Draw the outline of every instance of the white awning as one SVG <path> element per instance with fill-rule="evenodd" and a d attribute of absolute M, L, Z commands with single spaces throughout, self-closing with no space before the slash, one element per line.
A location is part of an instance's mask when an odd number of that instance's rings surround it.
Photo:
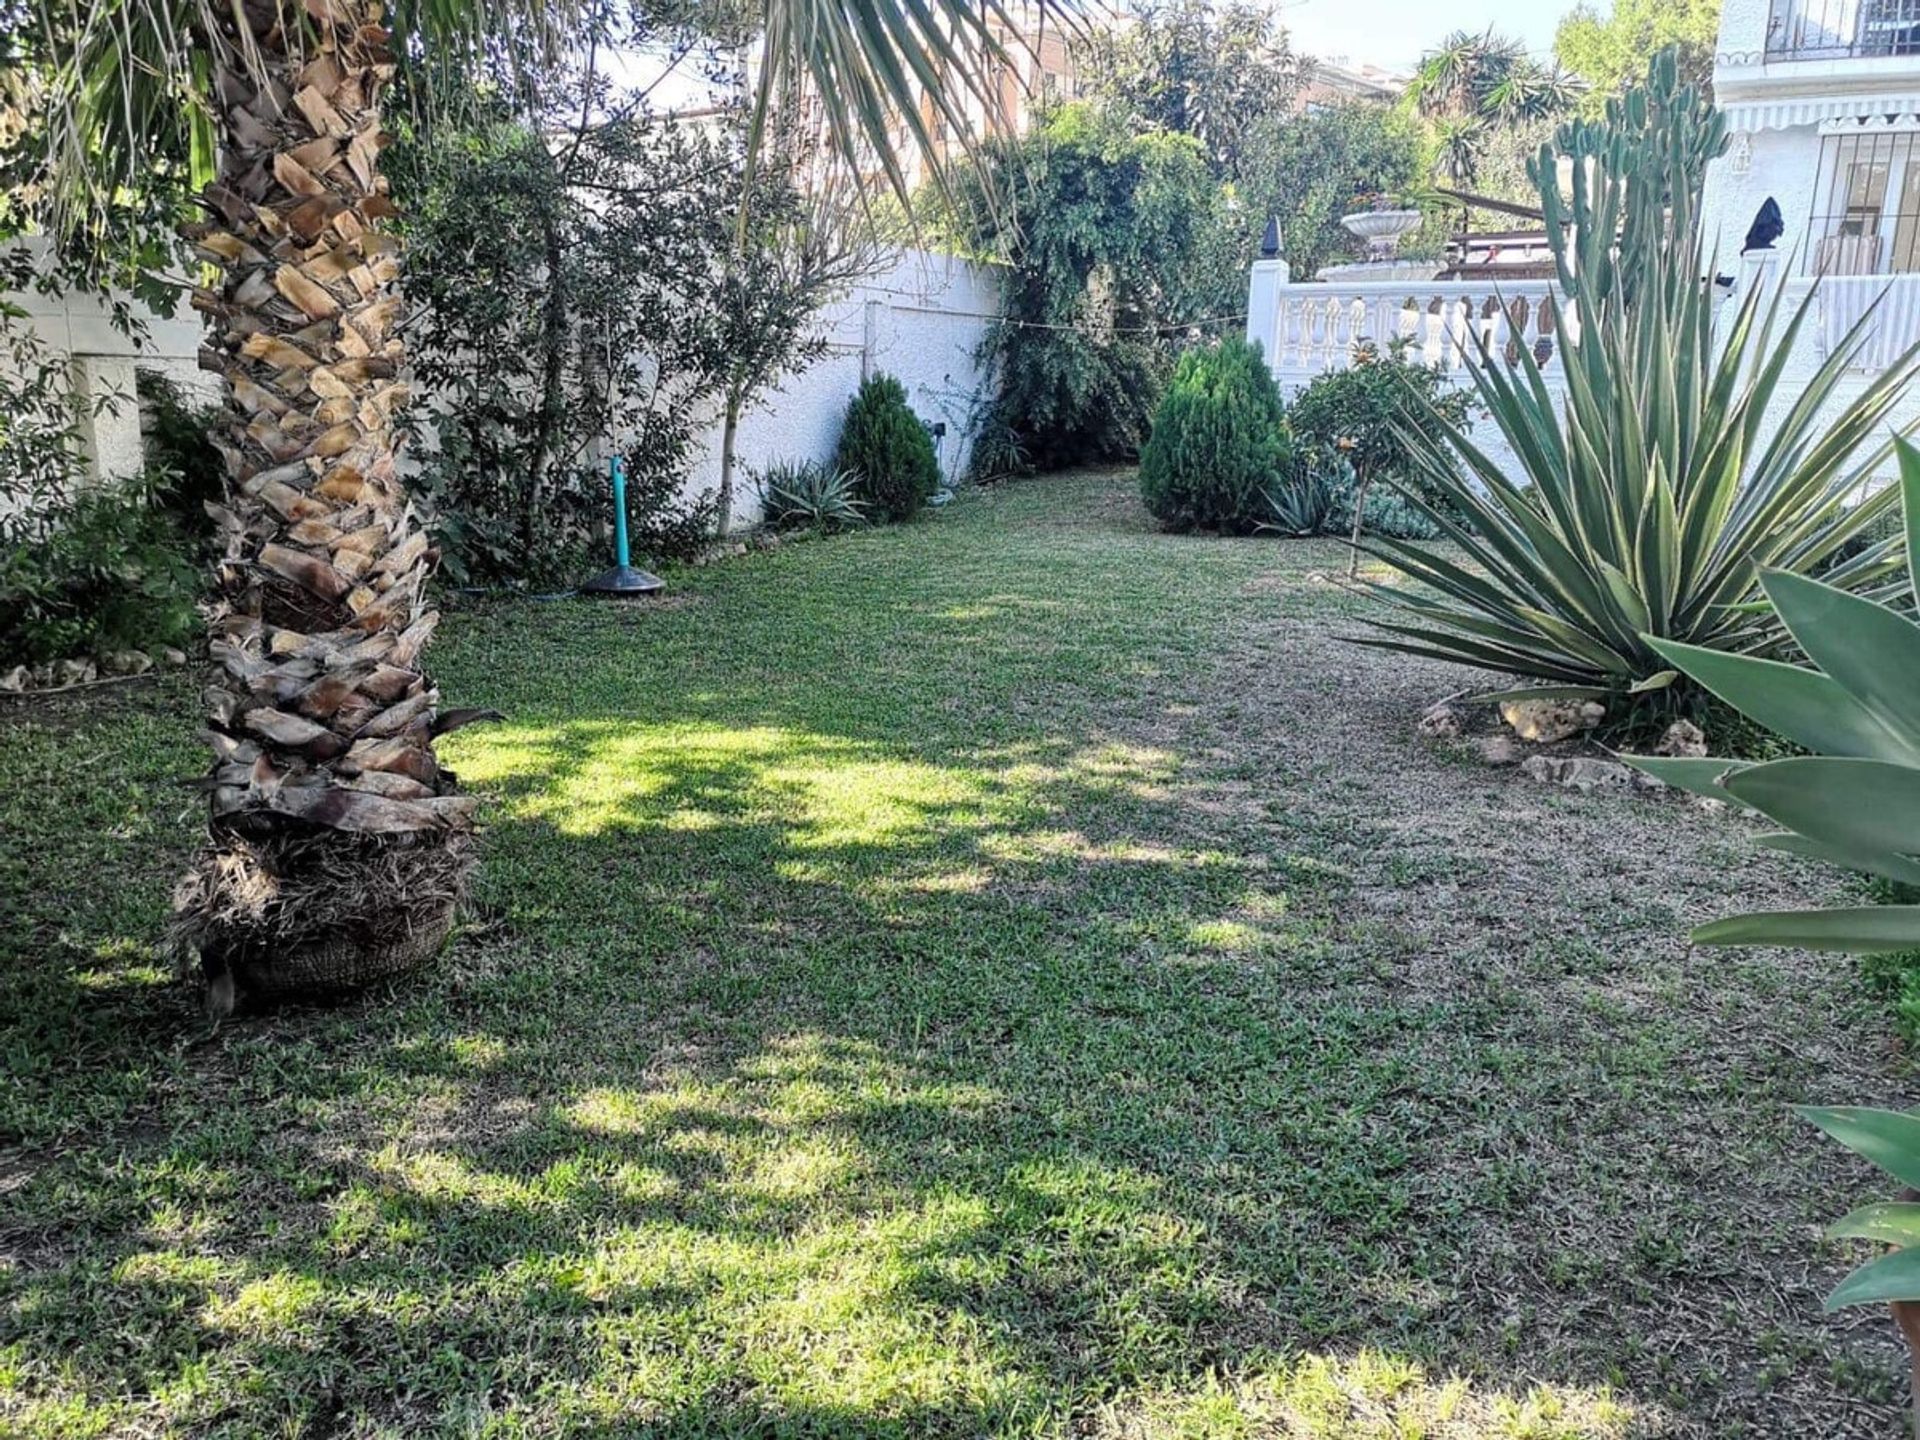
<path fill-rule="evenodd" d="M 1851 119 L 1883 121 L 1890 117 L 1909 119 L 1920 114 L 1920 92 L 1901 95 L 1860 95 L 1836 97 L 1786 97 L 1770 100 L 1736 101 L 1721 104 L 1729 132 L 1754 132 L 1816 125 L 1826 121 Z"/>

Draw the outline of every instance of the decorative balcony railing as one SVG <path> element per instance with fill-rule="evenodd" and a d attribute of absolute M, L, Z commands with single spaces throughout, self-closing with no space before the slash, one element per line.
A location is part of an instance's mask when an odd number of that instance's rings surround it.
<path fill-rule="evenodd" d="M 1490 353 L 1517 363 L 1522 345 L 1529 349 L 1544 371 L 1557 371 L 1559 359 L 1552 321 L 1553 285 L 1545 280 L 1514 280 L 1495 287 L 1484 282 L 1390 282 L 1345 284 L 1309 283 L 1280 286 L 1269 328 L 1255 324 L 1275 372 L 1284 378 L 1297 379 L 1349 365 L 1355 344 L 1365 341 L 1384 346 L 1398 338 L 1408 341 L 1407 359 L 1464 378 L 1465 362 L 1479 355 L 1482 342 Z"/>
<path fill-rule="evenodd" d="M 1796 279 L 1789 281 L 1782 312 L 1790 313 L 1810 289 L 1814 289 L 1816 310 L 1809 327 L 1813 330 L 1819 358 L 1826 359 L 1856 325 L 1865 320 L 1864 344 L 1850 364 L 1848 369 L 1876 374 L 1892 366 L 1907 350 L 1920 341 L 1920 274 L 1880 275 Z"/>
<path fill-rule="evenodd" d="M 1766 58 L 1769 62 L 1920 55 L 1920 0 L 1774 0 L 1766 43 Z"/>

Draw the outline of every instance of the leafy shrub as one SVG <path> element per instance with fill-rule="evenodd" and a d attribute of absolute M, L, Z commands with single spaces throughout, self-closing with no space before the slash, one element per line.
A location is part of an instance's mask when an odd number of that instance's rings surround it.
<path fill-rule="evenodd" d="M 82 458 L 85 414 L 71 387 L 66 356 L 43 345 L 21 308 L 0 300 L 0 665 L 34 664 L 99 652 L 179 644 L 194 634 L 208 521 L 200 502 L 219 492 L 218 461 L 210 476 L 201 465 L 190 480 L 180 460 L 190 454 L 198 467 L 212 451 L 204 436 L 211 417 L 179 401 L 150 427 L 147 471 L 128 485 L 90 484 Z M 0 255 L 0 288 L 24 288 L 33 280 L 19 253 Z"/>
<path fill-rule="evenodd" d="M 610 510 L 604 464 L 592 451 L 596 437 L 618 436 L 629 477 L 630 528 L 636 549 L 661 560 L 686 557 L 706 544 L 720 519 L 719 495 L 690 499 L 680 494 L 718 408 L 738 410 L 775 372 L 804 365 L 820 352 L 803 321 L 819 292 L 801 279 L 825 252 L 796 256 L 789 241 L 804 200 L 771 151 L 754 186 L 743 252 L 740 208 L 748 188 L 737 132 L 682 124 L 640 102 L 608 108 L 591 69 L 553 72 L 553 115 L 574 117 L 564 138 L 506 119 L 404 135 L 388 157 L 409 251 L 401 282 L 416 320 L 408 332 L 421 438 L 414 481 L 450 579 L 470 584 L 551 586 L 568 582 L 602 557 Z"/>
<path fill-rule="evenodd" d="M 709 489 L 688 495 L 678 474 L 656 467 L 636 470 L 629 463 L 627 493 L 630 543 L 636 552 L 655 561 L 691 561 L 707 550 L 717 531 L 719 504 L 717 493 Z"/>
<path fill-rule="evenodd" d="M 930 433 L 908 406 L 906 392 L 898 379 L 878 372 L 864 382 L 849 405 L 836 456 L 836 467 L 852 476 L 860 502 L 872 512 L 892 521 L 913 517 L 938 486 L 940 475 Z"/>
<path fill-rule="evenodd" d="M 1255 530 L 1266 514 L 1264 494 L 1282 475 L 1291 453 L 1286 414 L 1276 383 L 1257 346 L 1238 336 L 1182 355 L 1140 456 L 1139 482 L 1147 509 L 1164 525 L 1175 530 L 1207 529 L 1236 534 Z"/>
<path fill-rule="evenodd" d="M 1914 703 L 1915 677 L 1920 675 L 1920 627 L 1908 613 L 1811 578 L 1769 569 L 1759 580 L 1766 599 L 1790 629 L 1811 669 L 1659 639 L 1649 641 L 1662 657 L 1727 702 L 1812 753 L 1752 764 L 1731 760 L 1633 757 L 1633 764 L 1669 783 L 1756 811 L 1780 829 L 1759 843 L 1860 871 L 1913 894 L 1920 877 L 1914 815 L 1920 804 L 1920 707 Z M 1694 944 L 1784 946 L 1886 957 L 1880 975 L 1900 987 L 1903 1013 L 1912 1002 L 1910 953 L 1920 944 L 1920 905 L 1905 903 L 1737 915 L 1695 929 Z M 1903 1202 L 1864 1206 L 1830 1227 L 1828 1236 L 1876 1241 L 1876 1256 L 1846 1277 L 1826 1299 L 1826 1307 L 1920 1301 L 1920 1204 Z M 1799 1114 L 1906 1185 L 1920 1187 L 1920 1114 L 1871 1108 L 1800 1106 Z M 1910 574 L 1920 574 L 1920 450 L 1903 439 L 1895 442 L 1902 480 L 1894 494 L 1905 506 L 1904 557 Z"/>
<path fill-rule="evenodd" d="M 179 515 L 186 530 L 196 531 L 206 526 L 205 504 L 222 498 L 226 466 L 211 437 L 221 417 L 220 404 L 196 401 L 163 372 L 143 368 L 137 372 L 138 397 L 142 412 L 142 440 L 145 465 L 153 481 L 153 500 Z"/>
<path fill-rule="evenodd" d="M 185 643 L 197 630 L 196 603 L 204 578 L 197 545 L 183 530 L 177 517 L 157 503 L 152 484 L 144 480 L 122 487 L 85 489 L 44 515 L 45 532 L 33 542 L 13 544 L 0 551 L 0 660 L 7 664 L 36 663 L 78 655 Z"/>
<path fill-rule="evenodd" d="M 1449 383 L 1439 369 L 1407 360 L 1411 341 L 1397 336 L 1383 348 L 1370 340 L 1357 343 L 1347 368 L 1317 376 L 1293 401 L 1289 419 L 1296 436 L 1322 449 L 1341 451 L 1352 467 L 1364 504 L 1376 478 L 1409 487 L 1424 503 L 1455 519 L 1460 515 L 1444 490 L 1427 479 L 1412 447 L 1412 432 L 1438 427 L 1463 434 L 1469 430 L 1469 393 Z"/>
<path fill-rule="evenodd" d="M 810 529 L 829 531 L 850 528 L 865 524 L 864 503 L 856 497 L 854 479 L 845 471 L 810 461 L 787 461 L 770 464 L 757 478 L 765 521 L 778 529 Z"/>
<path fill-rule="evenodd" d="M 1920 366 L 1920 357 L 1906 356 L 1841 405 L 1838 391 L 1871 327 L 1858 326 L 1805 382 L 1775 429 L 1760 443 L 1785 356 L 1812 313 L 1804 303 L 1782 329 L 1756 286 L 1720 327 L 1704 269 L 1698 210 L 1702 172 L 1725 145 L 1725 123 L 1703 96 L 1679 85 L 1670 53 L 1655 62 L 1646 89 L 1609 104 L 1606 124 L 1570 123 L 1534 165 L 1564 301 L 1553 308 L 1556 347 L 1567 372 L 1564 413 L 1554 402 L 1528 346 L 1509 359 L 1484 351 L 1472 367 L 1476 392 L 1527 472 L 1519 486 L 1460 434 L 1438 424 L 1410 437 L 1424 478 L 1468 518 L 1449 527 L 1468 564 L 1441 560 L 1391 537 L 1374 542 L 1375 552 L 1422 587 L 1387 592 L 1409 617 L 1369 644 L 1447 658 L 1645 711 L 1690 704 L 1660 641 L 1750 653 L 1782 649 L 1785 633 L 1756 590 L 1768 566 L 1804 573 L 1819 570 L 1883 516 L 1893 492 L 1850 504 L 1887 451 L 1872 442 Z M 1825 572 L 1846 589 L 1875 582 L 1898 564 L 1885 544 Z M 1570 211 L 1555 179 L 1557 158 L 1571 159 L 1576 180 Z M 1822 425 L 1830 399 L 1839 413 Z"/>

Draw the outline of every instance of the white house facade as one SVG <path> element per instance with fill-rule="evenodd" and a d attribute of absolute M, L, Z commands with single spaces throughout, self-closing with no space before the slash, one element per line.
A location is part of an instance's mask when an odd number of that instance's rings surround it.
<path fill-rule="evenodd" d="M 1774 401 L 1776 415 L 1791 407 L 1840 339 L 1864 319 L 1871 337 L 1828 407 L 1835 414 L 1906 349 L 1920 341 L 1920 0 L 1725 0 L 1715 78 L 1716 99 L 1729 122 L 1729 150 L 1709 169 L 1702 206 L 1708 262 L 1727 284 L 1725 306 L 1754 286 L 1784 286 L 1784 307 L 1812 306 Z M 1420 280 L 1414 276 L 1355 281 L 1351 267 L 1302 281 L 1291 276 L 1282 255 L 1255 264 L 1249 291 L 1248 337 L 1260 343 L 1284 391 L 1292 392 L 1323 371 L 1346 365 L 1355 340 L 1409 336 L 1416 357 L 1462 376 L 1476 328 L 1498 351 L 1525 344 L 1541 359 L 1551 388 L 1558 365 L 1544 317 L 1552 282 L 1535 279 Z M 1920 428 L 1920 392 L 1915 392 L 1890 417 L 1899 429 Z M 1483 425 L 1474 439 L 1512 471 L 1511 457 Z M 1778 225 L 1755 228 L 1770 199 L 1778 209 Z"/>
<path fill-rule="evenodd" d="M 1775 406 L 1791 405 L 1800 385 L 1864 316 L 1872 338 L 1832 405 L 1849 402 L 1871 378 L 1920 339 L 1920 4 L 1913 0 L 1725 0 L 1715 75 L 1716 100 L 1728 119 L 1729 151 L 1709 171 L 1703 205 L 1707 239 L 1723 273 L 1737 273 L 1739 285 L 1781 284 L 1789 306 L 1811 294 L 1812 313 Z M 1756 221 L 1770 198 L 1778 208 L 1780 233 L 1769 248 L 1748 248 Z M 1901 430 L 1920 425 L 1920 394 L 1914 394 L 1891 417 Z"/>

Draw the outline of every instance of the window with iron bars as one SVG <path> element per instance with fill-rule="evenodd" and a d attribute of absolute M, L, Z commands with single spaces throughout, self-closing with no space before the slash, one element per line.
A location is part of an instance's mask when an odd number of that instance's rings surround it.
<path fill-rule="evenodd" d="M 1920 271 L 1920 131 L 1902 130 L 1859 135 L 1830 135 L 1822 140 L 1807 236 L 1802 248 L 1803 264 L 1808 274 L 1834 276 L 1869 275 Z"/>
<path fill-rule="evenodd" d="M 1769 60 L 1804 60 L 1920 54 L 1920 0 L 1773 0 L 1765 52 Z"/>

